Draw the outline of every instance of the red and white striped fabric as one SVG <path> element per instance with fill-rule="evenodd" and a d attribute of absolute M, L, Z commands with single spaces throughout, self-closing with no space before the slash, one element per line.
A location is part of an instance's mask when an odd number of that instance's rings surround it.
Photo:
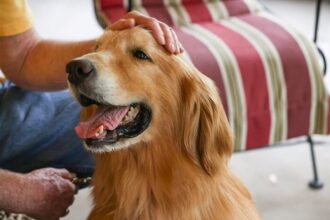
<path fill-rule="evenodd" d="M 266 12 L 258 2 L 253 0 L 133 0 L 133 8 L 172 25 L 192 61 L 198 69 L 216 82 L 230 123 L 235 134 L 235 150 L 239 151 L 263 147 L 286 139 L 311 134 L 325 134 L 329 133 L 330 120 L 329 115 L 329 97 L 322 78 L 322 72 L 319 64 L 317 51 L 313 43 L 293 28 Z M 119 19 L 127 12 L 127 1 L 117 0 L 96 0 L 96 10 L 99 17 L 107 24 Z"/>
<path fill-rule="evenodd" d="M 131 0 L 133 9 L 149 15 L 170 25 L 177 26 L 186 25 L 191 23 L 215 21 L 228 18 L 228 17 L 241 15 L 249 13 L 254 13 L 262 9 L 262 7 L 256 0 L 178 0 Z M 102 18 L 105 24 L 109 24 L 123 17 L 127 13 L 129 0 L 94 0 L 97 14 Z"/>

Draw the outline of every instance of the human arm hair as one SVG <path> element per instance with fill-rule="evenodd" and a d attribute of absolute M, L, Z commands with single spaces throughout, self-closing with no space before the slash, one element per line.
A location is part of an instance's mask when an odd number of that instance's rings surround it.
<path fill-rule="evenodd" d="M 37 219 L 58 219 L 67 214 L 66 210 L 74 202 L 74 196 L 77 192 L 76 186 L 72 182 L 74 176 L 69 171 L 64 169 L 46 168 L 35 170 L 25 174 L 16 173 L 0 169 L 0 209 L 10 213 L 21 213 Z"/>
<path fill-rule="evenodd" d="M 26 89 L 44 91 L 53 91 L 67 88 L 65 66 L 70 60 L 92 51 L 94 46 L 94 40 L 75 42 L 64 42 L 52 40 L 47 40 L 40 38 L 34 30 L 32 29 L 17 35 L 6 37 L 0 37 L 0 66 L 6 77 L 17 85 Z"/>

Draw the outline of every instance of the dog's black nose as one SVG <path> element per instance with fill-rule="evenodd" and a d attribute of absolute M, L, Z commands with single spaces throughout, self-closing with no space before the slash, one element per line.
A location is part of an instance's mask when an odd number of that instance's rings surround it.
<path fill-rule="evenodd" d="M 79 60 L 74 60 L 69 62 L 66 67 L 66 71 L 68 74 L 68 78 L 69 82 L 75 85 L 77 85 L 84 81 L 87 78 L 94 74 L 95 70 L 93 65 L 92 62 L 86 59 L 77 59 Z"/>

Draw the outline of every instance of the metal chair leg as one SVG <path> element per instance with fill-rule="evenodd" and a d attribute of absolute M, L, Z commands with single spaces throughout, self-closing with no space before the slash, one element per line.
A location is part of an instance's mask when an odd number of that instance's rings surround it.
<path fill-rule="evenodd" d="M 318 177 L 318 172 L 316 162 L 315 152 L 314 148 L 314 144 L 311 136 L 309 136 L 311 135 L 307 136 L 307 140 L 310 145 L 311 155 L 312 162 L 313 174 L 313 180 L 309 182 L 309 187 L 312 189 L 319 189 L 323 188 L 324 184 L 321 182 L 320 181 Z"/>
<path fill-rule="evenodd" d="M 321 10 L 322 0 L 317 0 L 316 5 L 315 20 L 314 29 L 314 33 L 313 40 L 317 47 L 318 51 L 319 52 L 323 62 L 323 72 L 325 76 L 327 72 L 327 61 L 323 51 L 320 48 L 317 44 L 318 36 L 319 23 Z"/>
<path fill-rule="evenodd" d="M 316 44 L 317 43 L 318 37 L 319 22 L 320 14 L 321 10 L 322 0 L 317 0 L 316 5 L 315 21 L 314 30 L 314 35 L 313 40 Z"/>
<path fill-rule="evenodd" d="M 134 1 L 130 0 L 128 2 L 127 12 L 129 12 L 133 10 L 133 2 Z"/>
<path fill-rule="evenodd" d="M 320 47 L 316 45 L 317 47 L 317 49 L 322 59 L 323 63 L 323 75 L 325 76 L 327 73 L 327 60 L 324 53 Z"/>

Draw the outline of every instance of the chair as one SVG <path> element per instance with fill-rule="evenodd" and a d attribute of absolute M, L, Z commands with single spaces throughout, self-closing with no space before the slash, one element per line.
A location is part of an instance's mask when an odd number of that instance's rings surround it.
<path fill-rule="evenodd" d="M 94 0 L 95 10 L 99 23 L 104 27 L 121 18 L 130 10 L 136 10 L 156 18 L 172 26 L 192 61 L 199 70 L 215 81 L 235 137 L 235 151 L 242 151 L 266 147 L 294 137 L 307 136 L 307 140 L 310 144 L 314 177 L 309 187 L 321 189 L 322 185 L 318 178 L 312 134 L 329 134 L 329 97 L 324 84 L 317 49 L 312 42 L 285 22 L 275 17 L 256 0 L 108 0 Z"/>

